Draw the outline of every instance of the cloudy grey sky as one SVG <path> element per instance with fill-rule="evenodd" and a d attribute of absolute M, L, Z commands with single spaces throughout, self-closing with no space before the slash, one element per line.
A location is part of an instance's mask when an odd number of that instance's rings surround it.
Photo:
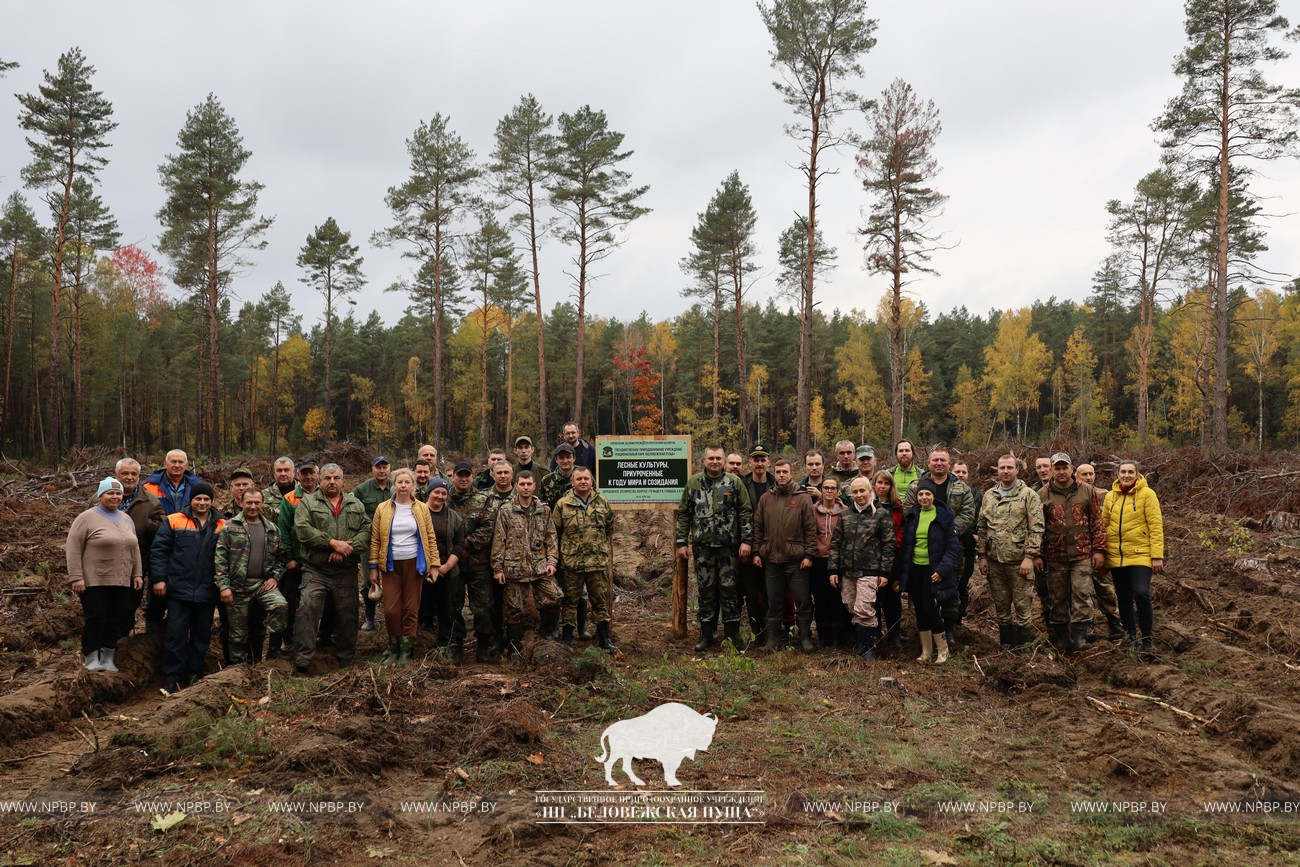
<path fill-rule="evenodd" d="M 391 324 L 405 301 L 382 290 L 409 271 L 396 252 L 369 247 L 369 236 L 390 222 L 382 196 L 408 172 L 404 142 L 419 122 L 441 111 L 482 159 L 490 152 L 496 121 L 529 91 L 554 115 L 588 104 L 603 111 L 636 155 L 625 163 L 654 213 L 632 224 L 623 247 L 604 261 L 589 301 L 594 314 L 622 318 L 673 316 L 686 307 L 677 263 L 687 250 L 690 228 L 723 178 L 734 168 L 751 188 L 759 217 L 760 271 L 750 297 L 760 301 L 774 292 L 776 238 L 805 204 L 797 144 L 782 133 L 792 116 L 772 86 L 768 34 L 749 0 L 660 0 L 656 3 L 497 0 L 491 3 L 299 2 L 20 2 L 9 5 L 0 57 L 22 63 L 0 83 L 9 114 L 0 113 L 0 196 L 19 186 L 19 170 L 28 158 L 13 94 L 33 91 L 61 52 L 78 45 L 97 69 L 95 83 L 114 104 L 117 123 L 101 184 L 125 239 L 152 250 L 159 236 L 157 165 L 171 151 L 187 111 L 213 91 L 236 120 L 253 155 L 245 174 L 265 184 L 260 210 L 276 217 L 266 247 L 235 286 L 240 299 L 255 299 L 279 279 L 289 287 L 308 323 L 321 317 L 324 302 L 300 281 L 294 257 L 312 229 L 331 215 L 362 244 L 368 285 L 358 299 L 358 312 L 376 309 Z M 873 96 L 900 76 L 941 111 L 938 188 L 951 198 L 937 225 L 956 248 L 935 255 L 938 272 L 911 287 L 933 310 L 1021 306 L 1045 297 L 1082 299 L 1103 255 L 1106 200 L 1125 197 L 1159 158 L 1148 124 L 1180 87 L 1170 68 L 1182 44 L 1182 3 L 1171 0 L 1096 0 L 1088 4 L 1045 3 L 1040 0 L 892 0 L 868 4 L 878 22 L 878 46 L 863 59 L 865 77 L 852 85 Z M 839 174 L 824 181 L 818 218 L 828 241 L 839 249 L 839 266 L 818 293 L 824 307 L 873 309 L 886 284 L 864 273 L 855 228 L 866 200 L 848 152 L 830 157 Z M 1291 275 L 1300 269 L 1300 160 L 1272 163 L 1255 185 L 1273 214 L 1263 266 Z M 544 251 L 542 282 L 546 309 L 569 296 L 568 251 L 552 240 Z M 1271 80 L 1300 85 L 1300 62 L 1294 58 L 1268 71 Z"/>

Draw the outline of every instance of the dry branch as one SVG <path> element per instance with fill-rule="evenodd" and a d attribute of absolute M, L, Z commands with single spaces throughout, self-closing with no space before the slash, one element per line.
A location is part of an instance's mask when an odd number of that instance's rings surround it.
<path fill-rule="evenodd" d="M 1219 731 L 1217 725 L 1212 721 L 1186 711 L 1157 698 L 1141 694 L 1115 690 L 1113 694 L 1151 702 L 1178 715 L 1215 731 Z"/>

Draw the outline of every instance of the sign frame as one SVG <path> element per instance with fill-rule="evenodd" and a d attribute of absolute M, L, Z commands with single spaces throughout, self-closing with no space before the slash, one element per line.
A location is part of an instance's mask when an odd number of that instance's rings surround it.
<path fill-rule="evenodd" d="M 693 472 L 694 455 L 691 435 L 654 435 L 648 436 L 626 435 L 604 435 L 597 438 L 595 445 L 597 470 L 596 475 L 597 490 L 610 502 L 612 509 L 619 511 L 658 510 L 676 510 L 680 504 L 682 491 Z M 680 488 L 667 488 L 649 489 L 656 492 L 672 492 L 670 497 L 648 502 L 614 502 L 602 479 L 602 463 L 613 462 L 614 458 L 602 457 L 602 448 L 611 443 L 623 443 L 638 442 L 646 443 L 659 442 L 684 443 L 686 470 Z"/>

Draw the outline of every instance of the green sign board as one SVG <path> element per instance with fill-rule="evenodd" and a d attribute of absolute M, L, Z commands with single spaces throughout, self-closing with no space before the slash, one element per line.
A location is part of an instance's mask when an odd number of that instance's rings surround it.
<path fill-rule="evenodd" d="M 600 492 L 615 508 L 632 509 L 659 509 L 676 508 L 680 503 L 683 491 L 691 474 L 691 437 L 652 436 L 648 437 L 624 436 L 602 436 L 596 442 L 597 485 Z"/>

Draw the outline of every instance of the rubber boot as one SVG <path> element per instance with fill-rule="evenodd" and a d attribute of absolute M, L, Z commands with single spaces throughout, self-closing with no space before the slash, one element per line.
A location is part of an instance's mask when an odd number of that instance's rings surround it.
<path fill-rule="evenodd" d="M 364 600 L 365 619 L 360 628 L 363 631 L 371 631 L 375 628 L 375 624 L 377 603 L 369 598 L 367 594 Z"/>
<path fill-rule="evenodd" d="M 921 654 L 916 661 L 924 663 L 929 662 L 932 656 L 934 644 L 932 633 L 928 631 L 919 631 L 918 634 L 920 640 L 921 650 Z"/>
<path fill-rule="evenodd" d="M 560 615 L 558 608 L 540 612 L 539 635 L 544 638 L 550 640 L 559 640 L 558 630 Z"/>
<path fill-rule="evenodd" d="M 714 644 L 716 624 L 710 623 L 701 623 L 701 635 L 700 639 L 694 647 L 694 652 L 699 653 L 706 651 Z"/>
<path fill-rule="evenodd" d="M 280 632 L 272 632 L 269 636 L 266 657 L 267 661 L 285 659 L 290 655 L 283 651 L 285 632 Z"/>
<path fill-rule="evenodd" d="M 888 645 L 890 652 L 896 654 L 901 653 L 902 649 L 902 634 L 901 629 L 896 628 L 889 631 L 888 636 Z"/>
<path fill-rule="evenodd" d="M 562 642 L 569 648 L 574 648 L 574 636 L 575 628 L 570 625 L 564 625 L 562 629 Z"/>
<path fill-rule="evenodd" d="M 524 630 L 522 626 L 509 626 L 507 629 L 507 648 L 510 654 L 517 659 L 522 655 L 523 647 L 523 636 Z"/>
<path fill-rule="evenodd" d="M 1069 624 L 1064 624 L 1052 623 L 1048 625 L 1049 640 L 1051 644 L 1061 652 L 1072 652 L 1072 645 L 1069 633 Z"/>
<path fill-rule="evenodd" d="M 119 670 L 115 665 L 114 657 L 115 655 L 115 648 L 101 648 L 99 655 L 101 670 L 108 672 L 118 672 Z M 1148 637 L 1147 641 L 1151 640 Z"/>
<path fill-rule="evenodd" d="M 812 638 L 811 619 L 807 617 L 798 619 L 798 633 L 801 650 L 805 653 L 811 653 L 815 651 L 816 647 Z"/>
<path fill-rule="evenodd" d="M 612 654 L 616 651 L 616 647 L 612 639 L 610 629 L 610 624 L 607 620 L 597 624 L 597 631 L 596 635 L 600 649 Z M 738 636 L 739 624 L 727 624 L 728 638 L 733 638 L 731 634 L 734 630 L 736 637 L 734 640 L 738 640 Z"/>
<path fill-rule="evenodd" d="M 999 625 L 999 641 L 1001 649 L 1005 651 L 1012 650 L 1015 642 L 1015 627 L 1007 625 Z"/>
<path fill-rule="evenodd" d="M 1070 626 L 1070 639 L 1072 651 L 1077 653 L 1086 649 L 1088 645 L 1088 623 L 1082 622 L 1080 623 L 1072 623 Z"/>
<path fill-rule="evenodd" d="M 1144 658 L 1150 659 L 1156 657 L 1156 649 L 1152 638 L 1149 634 L 1141 638 L 1139 643 L 1140 653 Z M 116 670 L 114 669 L 108 669 L 106 665 L 105 670 Z M 108 663 L 111 664 L 111 656 Z"/>
<path fill-rule="evenodd" d="M 950 652 L 955 652 L 957 649 L 957 643 L 954 636 L 953 626 L 947 626 L 943 634 L 945 641 Z"/>
<path fill-rule="evenodd" d="M 777 621 L 769 621 L 765 629 L 765 638 L 764 649 L 771 652 L 776 652 L 783 648 L 785 641 L 785 631 L 781 623 Z"/>
<path fill-rule="evenodd" d="M 854 655 L 861 658 L 867 658 L 866 655 L 869 649 L 869 635 L 868 628 L 862 626 L 854 625 L 855 644 Z"/>
<path fill-rule="evenodd" d="M 943 664 L 950 658 L 948 645 L 944 633 L 940 632 L 935 632 L 932 637 L 935 650 L 935 657 L 933 661 L 936 664 Z"/>
<path fill-rule="evenodd" d="M 100 651 L 97 650 L 84 655 L 84 668 L 89 671 L 100 671 L 104 670 L 100 661 Z"/>
<path fill-rule="evenodd" d="M 1108 626 L 1108 630 L 1107 639 L 1111 641 L 1117 641 L 1125 639 L 1125 633 L 1121 622 L 1118 616 L 1107 613 L 1105 615 Z"/>
<path fill-rule="evenodd" d="M 401 637 L 399 644 L 399 653 L 397 660 L 397 664 L 406 664 L 412 661 L 414 642 L 414 637 Z"/>
<path fill-rule="evenodd" d="M 400 653 L 400 639 L 390 637 L 386 651 L 381 659 L 381 664 L 386 665 L 397 661 Z"/>
<path fill-rule="evenodd" d="M 588 599 L 584 597 L 578 599 L 577 608 L 577 639 L 584 641 L 591 641 L 595 637 L 587 630 L 588 620 Z"/>
<path fill-rule="evenodd" d="M 860 655 L 864 660 L 873 661 L 877 659 L 876 646 L 880 639 L 880 632 L 879 627 L 863 627 L 865 634 L 865 649 Z"/>
<path fill-rule="evenodd" d="M 1023 647 L 1033 643 L 1036 637 L 1033 628 L 1029 626 L 1015 626 L 1016 633 L 1016 647 Z"/>
<path fill-rule="evenodd" d="M 744 648 L 744 643 L 741 637 L 739 621 L 731 623 L 724 623 L 724 640 L 729 641 L 734 649 L 738 653 L 743 652 Z"/>
<path fill-rule="evenodd" d="M 492 644 L 490 636 L 478 634 L 476 634 L 476 652 L 475 661 L 481 663 L 489 663 L 494 661 L 492 654 Z"/>

